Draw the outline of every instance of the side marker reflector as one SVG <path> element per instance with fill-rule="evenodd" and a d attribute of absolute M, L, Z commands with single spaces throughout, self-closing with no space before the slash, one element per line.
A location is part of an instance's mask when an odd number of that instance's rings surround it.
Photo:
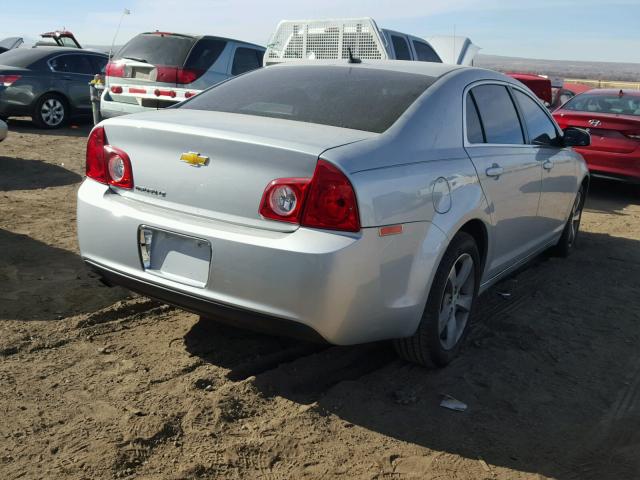
<path fill-rule="evenodd" d="M 403 225 L 401 224 L 399 225 L 394 225 L 382 227 L 379 228 L 379 236 L 383 237 L 384 236 L 403 234 Z"/>

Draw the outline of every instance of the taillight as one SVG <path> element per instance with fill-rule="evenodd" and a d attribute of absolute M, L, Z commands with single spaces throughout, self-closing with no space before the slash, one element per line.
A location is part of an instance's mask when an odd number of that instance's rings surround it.
<path fill-rule="evenodd" d="M 122 94 L 123 92 L 123 87 L 121 86 L 112 86 L 110 89 L 111 92 L 115 94 Z"/>
<path fill-rule="evenodd" d="M 177 69 L 177 78 L 176 83 L 181 84 L 188 84 L 193 82 L 203 75 L 204 70 L 196 69 Z"/>
<path fill-rule="evenodd" d="M 181 68 L 173 66 L 156 66 L 156 81 L 158 82 L 182 84 L 188 84 L 193 82 L 203 75 L 204 70 L 196 69 Z"/>
<path fill-rule="evenodd" d="M 105 155 L 104 148 L 106 144 L 106 137 L 103 127 L 97 127 L 92 130 L 88 139 L 86 153 L 86 173 L 87 177 L 91 178 L 101 183 L 107 183 L 107 173 L 105 167 Z"/>
<path fill-rule="evenodd" d="M 319 158 L 309 189 L 304 208 L 301 224 L 309 227 L 356 232 L 360 230 L 359 217 L 355 192 L 348 178 L 334 165 Z"/>
<path fill-rule="evenodd" d="M 12 85 L 14 83 L 21 78 L 21 75 L 0 75 L 0 85 L 3 85 L 4 87 L 8 87 Z"/>
<path fill-rule="evenodd" d="M 109 77 L 125 77 L 125 63 L 115 63 L 109 62 L 105 69 L 105 75 Z"/>
<path fill-rule="evenodd" d="M 259 212 L 265 218 L 292 223 L 300 223 L 301 212 L 307 187 L 312 180 L 308 178 L 284 178 L 271 181 L 264 191 Z"/>
<path fill-rule="evenodd" d="M 292 223 L 296 223 L 307 227 L 355 232 L 360 230 L 359 218 L 356 198 L 354 190 L 347 177 L 336 167 L 327 161 L 319 159 L 312 178 L 285 178 L 272 181 L 265 190 L 260 204 L 260 214 L 265 218 Z"/>
<path fill-rule="evenodd" d="M 122 188 L 129 189 L 133 189 L 133 179 L 131 163 L 128 155 L 122 150 L 108 144 L 103 127 L 97 127 L 92 130 L 88 140 L 86 154 L 86 176 L 101 183 L 116 186 Z"/>

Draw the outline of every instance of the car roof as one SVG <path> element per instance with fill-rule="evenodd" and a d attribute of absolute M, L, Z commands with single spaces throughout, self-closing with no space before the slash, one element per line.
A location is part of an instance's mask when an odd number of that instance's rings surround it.
<path fill-rule="evenodd" d="M 198 40 L 203 38 L 212 39 L 217 39 L 226 41 L 230 41 L 243 44 L 250 45 L 261 49 L 265 49 L 265 47 L 249 42 L 232 38 L 212 35 L 206 35 L 186 34 L 175 32 L 144 32 L 138 35 L 162 34 L 174 36 L 178 36 L 188 38 L 192 38 Z"/>
<path fill-rule="evenodd" d="M 398 60 L 363 60 L 359 63 L 350 63 L 345 59 L 337 60 L 304 60 L 275 64 L 266 68 L 289 68 L 307 66 L 317 66 L 321 65 L 334 66 L 339 66 L 351 68 L 370 68 L 383 70 L 417 74 L 432 77 L 439 77 L 453 71 L 457 70 L 468 69 L 469 67 L 440 63 Z"/>
<path fill-rule="evenodd" d="M 22 49 L 22 48 L 15 49 L 15 51 L 27 51 L 34 52 L 34 58 L 38 53 L 43 57 L 49 54 L 60 53 L 86 53 L 107 56 L 107 54 L 102 52 L 91 49 L 81 49 L 70 47 L 48 46 L 37 46 L 35 47 Z"/>

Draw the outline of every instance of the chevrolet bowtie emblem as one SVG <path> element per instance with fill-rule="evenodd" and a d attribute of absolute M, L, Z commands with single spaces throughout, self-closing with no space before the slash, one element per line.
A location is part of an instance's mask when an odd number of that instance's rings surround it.
<path fill-rule="evenodd" d="M 192 166 L 198 167 L 207 165 L 210 157 L 202 156 L 199 153 L 193 152 L 182 153 L 180 160 Z"/>

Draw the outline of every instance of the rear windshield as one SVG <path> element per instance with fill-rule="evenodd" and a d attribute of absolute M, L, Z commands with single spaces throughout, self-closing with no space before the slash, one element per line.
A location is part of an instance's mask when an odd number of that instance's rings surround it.
<path fill-rule="evenodd" d="M 49 54 L 50 52 L 36 48 L 31 49 L 21 48 L 10 50 L 4 53 L 0 54 L 0 65 L 4 65 L 22 68 L 27 68 L 29 67 Z"/>
<path fill-rule="evenodd" d="M 615 114 L 640 116 L 640 96 L 631 95 L 605 94 L 590 94 L 586 93 L 575 97 L 563 106 L 563 109 L 574 111 L 579 111 L 593 113 Z"/>
<path fill-rule="evenodd" d="M 315 66 L 274 66 L 260 69 L 224 82 L 181 104 L 179 108 L 226 112 L 285 119 L 380 133 L 390 127 L 403 113 L 436 79 L 432 77 L 416 74 L 359 67 Z"/>
<path fill-rule="evenodd" d="M 126 58 L 144 62 L 154 65 L 183 66 L 189 52 L 195 43 L 196 39 L 192 37 L 172 34 L 154 34 L 142 34 L 135 37 L 122 47 L 118 53 L 114 56 L 114 59 Z"/>

